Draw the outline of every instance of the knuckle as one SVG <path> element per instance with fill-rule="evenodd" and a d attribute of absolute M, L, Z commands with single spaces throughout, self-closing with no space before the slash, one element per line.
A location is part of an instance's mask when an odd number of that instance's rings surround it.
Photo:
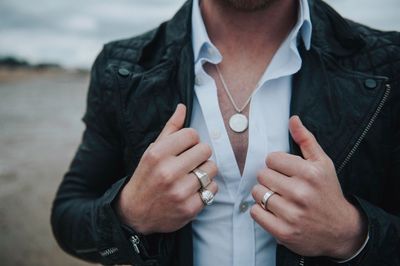
<path fill-rule="evenodd" d="M 328 169 L 335 169 L 335 166 L 331 158 L 327 156 L 325 160 L 326 166 L 327 164 Z"/>
<path fill-rule="evenodd" d="M 191 219 L 195 217 L 197 215 L 198 211 L 195 207 L 190 204 L 188 204 L 188 206 L 186 208 L 186 212 L 187 216 Z"/>
<path fill-rule="evenodd" d="M 279 233 L 278 239 L 279 238 L 281 242 L 288 244 L 289 243 L 293 243 L 295 236 L 299 235 L 298 234 L 297 232 L 298 230 L 291 228 L 287 228 L 289 229 L 283 230 Z"/>
<path fill-rule="evenodd" d="M 255 200 L 257 193 L 257 185 L 253 187 L 251 191 L 252 195 L 252 196 Z"/>
<path fill-rule="evenodd" d="M 160 167 L 158 171 L 159 181 L 160 179 L 161 184 L 166 185 L 168 186 L 172 184 L 175 178 L 175 174 L 170 168 L 163 166 L 164 167 Z"/>
<path fill-rule="evenodd" d="M 290 237 L 291 235 L 286 231 L 281 231 L 283 232 L 279 232 L 277 236 L 277 238 L 281 241 L 279 242 L 285 243 L 289 243 L 290 241 Z"/>
<path fill-rule="evenodd" d="M 172 202 L 179 203 L 183 202 L 186 198 L 186 196 L 184 192 L 184 191 L 177 189 L 173 190 L 172 190 L 170 194 L 170 199 L 171 197 Z"/>
<path fill-rule="evenodd" d="M 318 185 L 320 181 L 323 177 L 322 172 L 317 167 L 311 166 L 313 167 L 308 167 L 306 171 L 305 179 L 309 184 L 314 186 Z"/>
<path fill-rule="evenodd" d="M 256 176 L 257 178 L 258 183 L 262 183 L 265 178 L 266 174 L 266 169 L 262 169 L 258 171 Z"/>
<path fill-rule="evenodd" d="M 199 143 L 198 146 L 199 144 L 199 149 L 200 149 L 202 154 L 206 157 L 208 158 L 212 155 L 212 151 L 210 146 L 208 144 L 204 143 Z"/>
<path fill-rule="evenodd" d="M 216 194 L 218 191 L 218 186 L 216 182 L 214 181 L 212 181 L 207 187 L 208 191 L 209 190 L 214 194 Z"/>
<path fill-rule="evenodd" d="M 214 180 L 211 184 L 212 186 L 212 190 L 214 194 L 218 193 L 218 188 L 219 190 L 218 185 Z"/>
<path fill-rule="evenodd" d="M 192 206 L 185 206 L 183 210 L 183 214 L 185 219 L 190 220 L 196 216 L 197 212 Z"/>
<path fill-rule="evenodd" d="M 266 163 L 268 167 L 269 166 L 273 165 L 282 158 L 283 154 L 282 152 L 273 152 L 269 153 L 266 159 Z"/>
<path fill-rule="evenodd" d="M 257 217 L 256 205 L 253 205 L 250 209 L 250 216 L 254 219 L 258 218 Z"/>
<path fill-rule="evenodd" d="M 199 143 L 200 139 L 200 138 L 196 130 L 192 128 L 185 128 L 184 130 L 183 128 L 186 137 L 189 138 L 192 143 Z"/>
<path fill-rule="evenodd" d="M 215 162 L 211 161 L 209 161 L 210 165 L 209 163 L 209 169 L 210 169 L 208 174 L 210 177 L 214 177 L 216 176 L 218 172 L 218 168 Z"/>
<path fill-rule="evenodd" d="M 310 146 L 317 142 L 318 143 L 317 139 L 315 138 L 314 134 L 309 131 L 308 132 L 308 137 L 306 141 L 306 144 L 310 145 Z"/>
<path fill-rule="evenodd" d="M 155 146 L 151 147 L 145 152 L 142 159 L 151 164 L 156 164 L 160 159 L 159 153 L 155 151 L 154 147 Z"/>
<path fill-rule="evenodd" d="M 199 210 L 197 210 L 197 207 L 192 204 L 194 203 L 189 200 L 184 201 L 186 202 L 182 202 L 178 205 L 177 210 L 183 219 L 187 221 L 190 220 L 192 220 L 197 214 Z"/>
<path fill-rule="evenodd" d="M 293 242 L 296 239 L 298 239 L 302 237 L 303 235 L 303 229 L 302 231 L 301 227 L 297 226 L 298 227 L 294 227 L 291 231 L 291 238 Z"/>
<path fill-rule="evenodd" d="M 297 202 L 302 204 L 307 205 L 308 201 L 308 198 L 310 194 L 307 188 L 303 185 L 301 186 L 297 186 L 297 190 L 296 188 L 292 193 L 294 194 L 292 194 L 294 198 Z"/>
<path fill-rule="evenodd" d="M 274 159 L 274 153 L 271 153 L 267 155 L 266 160 L 266 164 L 269 168 L 273 163 Z"/>

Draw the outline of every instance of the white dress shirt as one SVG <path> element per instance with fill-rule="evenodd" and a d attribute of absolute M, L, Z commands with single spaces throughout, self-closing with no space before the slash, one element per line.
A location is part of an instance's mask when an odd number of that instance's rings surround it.
<path fill-rule="evenodd" d="M 208 36 L 201 16 L 198 0 L 194 0 L 192 14 L 192 35 L 195 71 L 195 93 L 191 125 L 199 133 L 201 141 L 209 144 L 214 152 L 211 158 L 217 165 L 219 170 L 215 179 L 219 187 L 213 205 L 205 207 L 192 223 L 193 232 L 194 266 L 262 266 L 275 265 L 276 249 L 276 241 L 271 235 L 254 222 L 249 213 L 249 209 L 255 202 L 251 195 L 251 189 L 256 183 L 256 173 L 265 166 L 265 158 L 271 151 L 289 151 L 288 125 L 292 75 L 300 70 L 302 61 L 297 48 L 298 40 L 302 41 L 308 50 L 310 46 L 311 36 L 311 22 L 307 0 L 299 0 L 298 21 L 286 39 L 281 45 L 259 81 L 251 100 L 249 114 L 248 150 L 242 177 L 239 170 L 218 103 L 217 90 L 214 79 L 205 72 L 203 64 L 207 62 L 214 64 L 220 63 L 223 59 L 217 48 L 213 45 Z"/>

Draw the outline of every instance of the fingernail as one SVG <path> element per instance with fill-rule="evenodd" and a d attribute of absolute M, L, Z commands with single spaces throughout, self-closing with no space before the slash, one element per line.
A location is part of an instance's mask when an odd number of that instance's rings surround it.
<path fill-rule="evenodd" d="M 178 103 L 176 107 L 175 112 L 179 109 L 179 107 L 181 104 L 182 103 Z"/>
<path fill-rule="evenodd" d="M 302 125 L 303 127 L 303 124 L 299 116 L 296 116 L 301 126 Z"/>

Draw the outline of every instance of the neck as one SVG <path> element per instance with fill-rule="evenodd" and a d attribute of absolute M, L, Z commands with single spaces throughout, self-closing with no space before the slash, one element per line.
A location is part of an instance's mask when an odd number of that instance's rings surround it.
<path fill-rule="evenodd" d="M 253 11 L 240 10 L 229 5 L 224 0 L 203 0 L 201 3 L 201 9 L 204 22 L 211 40 L 220 50 L 224 57 L 234 55 L 248 58 L 252 58 L 251 54 L 258 58 L 261 51 L 274 52 L 284 40 L 297 21 L 298 0 L 274 0 L 265 8 Z M 235 59 L 240 61 L 240 58 Z"/>

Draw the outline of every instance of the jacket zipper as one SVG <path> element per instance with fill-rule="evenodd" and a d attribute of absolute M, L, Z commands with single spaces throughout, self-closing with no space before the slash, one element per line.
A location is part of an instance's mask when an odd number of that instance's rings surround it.
<path fill-rule="evenodd" d="M 134 249 L 137 254 L 140 254 L 140 251 L 138 245 L 139 247 L 140 242 L 139 237 L 135 235 L 131 235 L 133 236 L 130 236 L 130 241 L 132 244 Z"/>
<path fill-rule="evenodd" d="M 337 172 L 339 174 L 347 164 L 350 160 L 353 155 L 356 151 L 375 121 L 378 115 L 381 111 L 389 96 L 391 89 L 391 88 L 390 84 L 386 84 L 385 87 L 385 92 L 377 108 L 368 123 L 364 130 L 360 136 L 357 140 L 355 144 L 346 157 L 338 169 Z M 299 262 L 299 266 L 304 266 L 305 264 L 305 257 L 301 255 Z"/>
<path fill-rule="evenodd" d="M 356 151 L 364 138 L 369 131 L 383 107 L 387 100 L 391 90 L 391 88 L 390 84 L 386 84 L 385 87 L 385 92 L 375 112 L 368 123 L 364 130 L 360 136 L 357 140 L 355 144 L 339 167 L 337 171 L 338 175 L 340 173 L 350 160 L 353 155 Z"/>
<path fill-rule="evenodd" d="M 303 256 L 300 257 L 299 266 L 304 266 L 305 257 Z"/>

